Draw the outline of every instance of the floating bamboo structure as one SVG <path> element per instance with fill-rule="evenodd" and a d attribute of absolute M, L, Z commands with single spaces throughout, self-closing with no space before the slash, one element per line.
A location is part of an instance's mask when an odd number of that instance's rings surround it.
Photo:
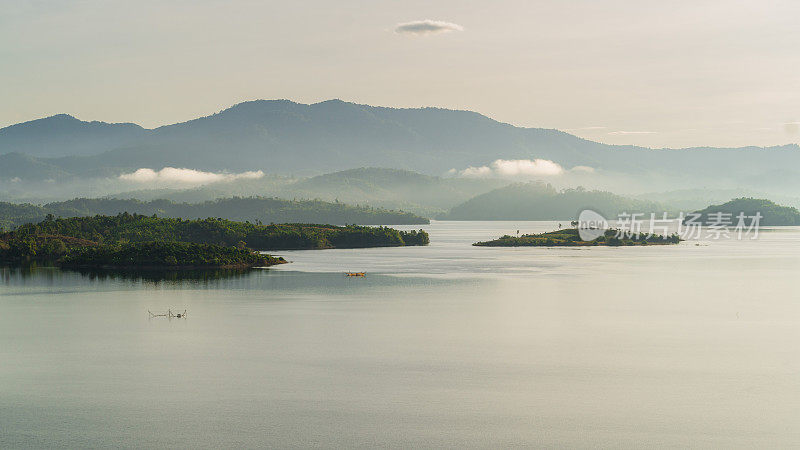
<path fill-rule="evenodd" d="M 149 316 L 150 318 L 157 317 L 165 317 L 170 319 L 173 318 L 186 318 L 186 310 L 184 310 L 181 314 L 180 312 L 176 313 L 173 313 L 170 308 L 166 313 L 161 314 L 157 314 L 153 313 L 149 310 L 148 309 Z"/>

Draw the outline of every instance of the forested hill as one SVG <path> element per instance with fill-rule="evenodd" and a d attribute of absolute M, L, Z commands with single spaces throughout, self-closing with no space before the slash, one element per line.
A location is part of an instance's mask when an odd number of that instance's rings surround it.
<path fill-rule="evenodd" d="M 711 222 L 713 217 L 719 218 L 736 225 L 738 222 L 737 216 L 742 214 L 746 217 L 745 223 L 749 225 L 754 217 L 757 213 L 762 215 L 758 225 L 765 226 L 795 226 L 800 225 L 800 212 L 797 208 L 784 206 L 779 205 L 767 199 L 745 198 L 738 198 L 719 205 L 712 205 L 694 213 L 700 214 L 699 221 L 706 223 Z"/>
<path fill-rule="evenodd" d="M 591 209 L 602 214 L 607 218 L 615 218 L 621 212 L 638 212 L 655 213 L 668 212 L 664 206 L 654 202 L 628 198 L 604 191 L 591 191 L 580 188 L 559 190 L 542 183 L 516 183 L 475 197 L 455 207 L 443 218 L 453 220 L 571 220 L 576 218 L 581 209 Z"/>
<path fill-rule="evenodd" d="M 37 222 L 44 219 L 48 214 L 57 217 L 112 215 L 126 213 L 188 219 L 195 218 L 215 217 L 233 220 L 269 223 L 317 223 L 375 225 L 423 224 L 430 223 L 428 219 L 406 212 L 312 200 L 303 200 L 299 201 L 260 197 L 234 197 L 199 203 L 180 203 L 167 200 L 156 200 L 144 202 L 134 199 L 82 198 L 46 204 L 41 206 L 26 204 L 0 203 L 0 227 L 6 230 L 25 223 Z"/>

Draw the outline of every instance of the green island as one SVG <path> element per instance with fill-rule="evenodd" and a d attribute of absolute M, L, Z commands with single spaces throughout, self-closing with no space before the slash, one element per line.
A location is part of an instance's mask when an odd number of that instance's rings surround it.
<path fill-rule="evenodd" d="M 676 234 L 665 236 L 653 234 L 649 235 L 643 233 L 627 235 L 623 237 L 617 237 L 618 230 L 612 229 L 605 230 L 604 234 L 593 240 L 589 241 L 582 240 L 576 227 L 537 234 L 528 234 L 517 237 L 506 235 L 494 240 L 474 243 L 473 246 L 504 247 L 535 246 L 542 247 L 579 246 L 623 246 L 646 245 L 663 245 L 676 244 L 681 241 L 680 237 Z"/>
<path fill-rule="evenodd" d="M 274 224 L 266 225 L 215 218 L 188 220 L 124 213 L 114 216 L 57 218 L 49 216 L 39 223 L 22 225 L 14 230 L 0 234 L 0 261 L 8 263 L 50 262 L 63 267 L 100 268 L 178 268 L 182 269 L 205 268 L 240 268 L 268 266 L 287 262 L 282 258 L 263 254 L 259 251 L 275 250 L 383 247 L 429 244 L 429 237 L 425 231 L 401 231 L 387 227 L 343 226 L 308 224 Z"/>

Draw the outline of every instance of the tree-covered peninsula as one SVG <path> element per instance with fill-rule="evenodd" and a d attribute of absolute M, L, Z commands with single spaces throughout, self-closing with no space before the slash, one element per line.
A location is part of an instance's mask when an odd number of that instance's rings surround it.
<path fill-rule="evenodd" d="M 623 246 L 646 245 L 660 245 L 677 244 L 682 240 L 675 234 L 667 236 L 652 234 L 628 234 L 617 237 L 618 231 L 613 229 L 605 230 L 603 234 L 597 238 L 589 241 L 582 240 L 577 228 L 570 228 L 538 234 L 527 234 L 520 236 L 505 235 L 495 240 L 473 243 L 474 246 L 498 247 L 515 247 L 526 246 L 549 247 L 574 246 Z"/>
<path fill-rule="evenodd" d="M 282 263 L 284 259 L 256 253 L 265 250 L 347 248 L 416 245 L 428 245 L 428 234 L 422 230 L 405 232 L 386 227 L 344 226 L 301 224 L 266 225 L 215 218 L 193 220 L 173 219 L 124 213 L 114 216 L 55 218 L 50 216 L 40 223 L 22 225 L 13 231 L 0 234 L 0 260 L 7 262 L 49 261 L 63 266 L 140 268 L 145 267 L 217 268 L 265 266 Z"/>

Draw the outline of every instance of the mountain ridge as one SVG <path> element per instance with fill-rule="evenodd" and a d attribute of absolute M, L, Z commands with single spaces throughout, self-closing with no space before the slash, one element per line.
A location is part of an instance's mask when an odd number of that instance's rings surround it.
<path fill-rule="evenodd" d="M 7 130 L 17 129 L 58 119 L 90 126 L 112 126 L 129 127 L 148 132 L 153 132 L 217 117 L 226 113 L 239 110 L 252 105 L 290 105 L 294 107 L 312 107 L 333 104 L 349 105 L 355 107 L 386 111 L 404 112 L 409 111 L 433 111 L 468 115 L 484 119 L 496 125 L 500 125 L 519 130 L 545 131 L 572 138 L 583 142 L 621 149 L 666 150 L 727 150 L 764 149 L 790 147 L 800 149 L 800 144 L 791 142 L 784 144 L 766 146 L 746 145 L 735 147 L 717 147 L 708 145 L 685 147 L 652 147 L 636 145 L 612 144 L 586 139 L 555 128 L 533 127 L 520 126 L 500 121 L 475 111 L 431 106 L 409 107 L 400 107 L 378 106 L 346 101 L 336 98 L 313 103 L 302 103 L 287 99 L 262 99 L 248 100 L 238 103 L 214 113 L 178 122 L 161 125 L 151 128 L 147 128 L 134 122 L 111 122 L 80 119 L 68 113 L 61 113 L 16 123 L 0 128 L 0 140 Z"/>
<path fill-rule="evenodd" d="M 68 115 L 57 115 L 0 129 L 0 155 L 17 152 L 39 159 L 42 166 L 53 166 L 74 176 L 85 176 L 90 167 L 92 174 L 120 173 L 144 167 L 158 169 L 168 166 L 214 171 L 235 171 L 260 169 L 266 172 L 310 175 L 367 166 L 412 170 L 430 175 L 440 175 L 451 169 L 486 166 L 497 160 L 549 159 L 567 169 L 577 166 L 588 166 L 601 171 L 648 177 L 653 172 L 688 181 L 701 176 L 751 177 L 775 167 L 800 167 L 800 148 L 796 144 L 768 147 L 661 149 L 624 145 L 610 145 L 584 139 L 556 129 L 519 127 L 498 121 L 477 112 L 433 107 L 399 108 L 365 105 L 337 100 L 306 104 L 283 99 L 241 102 L 211 115 L 149 129 L 128 123 L 85 122 Z"/>

